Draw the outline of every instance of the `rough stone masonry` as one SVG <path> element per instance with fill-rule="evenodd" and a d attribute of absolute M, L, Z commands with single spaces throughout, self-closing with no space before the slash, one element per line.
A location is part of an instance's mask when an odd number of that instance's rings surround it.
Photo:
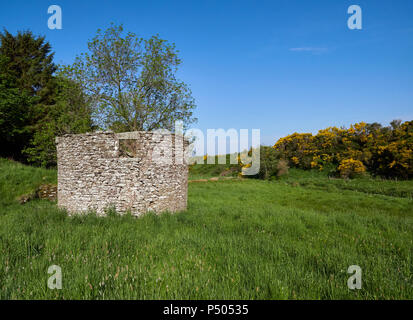
<path fill-rule="evenodd" d="M 122 213 L 129 211 L 135 216 L 150 211 L 158 212 L 167 211 L 173 212 L 187 209 L 188 166 L 184 154 L 189 143 L 180 135 L 136 131 L 121 133 L 105 132 L 65 135 L 56 138 L 58 171 L 58 206 L 66 208 L 69 213 L 80 213 L 93 210 L 100 214 L 104 214 L 107 208 L 112 207 Z"/>

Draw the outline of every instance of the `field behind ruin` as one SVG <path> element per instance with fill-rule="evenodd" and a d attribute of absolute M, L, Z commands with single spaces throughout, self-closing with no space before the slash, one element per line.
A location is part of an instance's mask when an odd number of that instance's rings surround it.
<path fill-rule="evenodd" d="M 106 218 L 99 218 L 93 215 L 69 217 L 52 202 L 45 200 L 33 200 L 21 205 L 16 198 L 31 192 L 40 184 L 56 182 L 56 171 L 29 167 L 0 158 L 0 299 L 380 299 L 413 298 L 413 181 L 389 181 L 364 178 L 351 180 L 328 179 L 322 172 L 291 170 L 289 176 L 271 182 L 251 179 L 231 179 L 219 181 L 189 182 L 188 210 L 177 214 L 147 215 L 138 219 L 128 216 L 120 217 L 113 212 Z M 61 266 L 63 275 L 63 290 L 47 289 L 47 268 L 53 264 Z M 358 264 L 362 269 L 362 289 L 353 291 L 347 288 L 347 267 Z M 211 173 L 196 170 L 196 179 L 209 178 Z"/>

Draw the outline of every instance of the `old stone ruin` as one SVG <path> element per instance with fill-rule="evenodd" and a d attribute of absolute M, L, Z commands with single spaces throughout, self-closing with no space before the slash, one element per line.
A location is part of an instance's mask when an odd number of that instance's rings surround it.
<path fill-rule="evenodd" d="M 167 134 L 137 131 L 121 133 L 104 132 L 81 134 L 70 134 L 62 136 L 56 138 L 58 172 L 58 207 L 66 208 L 69 213 L 82 213 L 92 210 L 103 216 L 107 208 L 114 208 L 117 212 L 124 213 L 129 211 L 134 215 L 139 215 L 149 211 L 158 212 L 168 211 L 173 212 L 187 209 L 187 194 L 188 168 L 185 156 L 188 144 L 182 135 Z"/>

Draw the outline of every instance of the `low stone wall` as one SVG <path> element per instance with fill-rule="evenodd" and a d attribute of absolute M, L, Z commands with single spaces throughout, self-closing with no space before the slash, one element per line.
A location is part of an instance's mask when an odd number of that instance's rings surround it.
<path fill-rule="evenodd" d="M 113 207 L 119 212 L 131 211 L 135 216 L 150 211 L 158 212 L 167 211 L 171 212 L 185 210 L 187 206 L 187 195 L 188 167 L 185 160 L 184 153 L 188 144 L 181 135 L 162 134 L 149 132 L 128 132 L 124 133 L 100 132 L 98 133 L 65 135 L 56 138 L 58 171 L 58 205 L 67 209 L 69 213 L 80 212 L 94 210 L 99 214 L 104 214 L 106 208 Z"/>

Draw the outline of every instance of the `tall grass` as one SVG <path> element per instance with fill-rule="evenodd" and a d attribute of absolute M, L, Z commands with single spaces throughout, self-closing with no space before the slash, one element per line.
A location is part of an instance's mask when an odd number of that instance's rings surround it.
<path fill-rule="evenodd" d="M 327 178 L 317 175 L 317 179 L 324 182 L 325 186 L 310 185 L 303 182 L 311 179 L 298 172 L 285 179 L 273 182 L 253 180 L 243 181 L 233 180 L 189 184 L 189 203 L 187 211 L 174 214 L 148 214 L 138 219 L 113 213 L 103 219 L 92 214 L 70 217 L 53 203 L 38 199 L 21 205 L 14 199 L 22 193 L 28 192 L 44 181 L 51 182 L 56 179 L 56 171 L 36 169 L 3 160 L 0 164 L 0 298 L 5 299 L 382 299 L 413 298 L 413 208 L 411 198 L 343 189 Z M 47 289 L 47 268 L 53 264 L 61 266 L 63 275 L 63 290 Z M 358 264 L 363 270 L 361 290 L 349 290 L 347 286 L 347 267 Z M 371 181 L 371 189 L 376 188 L 375 181 Z"/>

